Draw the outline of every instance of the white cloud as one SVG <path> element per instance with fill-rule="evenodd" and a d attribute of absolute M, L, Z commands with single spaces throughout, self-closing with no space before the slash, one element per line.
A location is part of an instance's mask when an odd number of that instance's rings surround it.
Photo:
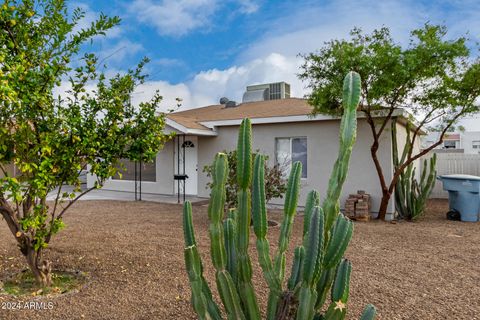
<path fill-rule="evenodd" d="M 179 37 L 200 29 L 203 31 L 208 30 L 213 26 L 214 15 L 227 3 L 233 3 L 241 14 L 250 14 L 255 12 L 259 9 L 259 5 L 253 0 L 231 0 L 226 2 L 218 0 L 164 0 L 160 1 L 146 0 L 134 0 L 128 8 L 131 14 L 136 16 L 139 21 L 146 23 L 155 27 L 159 35 Z"/>
<path fill-rule="evenodd" d="M 180 36 L 184 35 L 197 28 L 202 27 L 208 27 L 209 22 L 211 17 L 217 8 L 217 0 L 164 0 L 160 2 L 149 0 L 135 0 L 130 7 L 130 11 L 134 13 L 140 21 L 155 26 L 159 34 L 163 35 Z"/>
<path fill-rule="evenodd" d="M 241 13 L 250 14 L 254 13 L 258 11 L 260 7 L 259 4 L 254 1 L 250 0 L 238 0 L 238 3 L 240 7 L 240 11 Z"/>

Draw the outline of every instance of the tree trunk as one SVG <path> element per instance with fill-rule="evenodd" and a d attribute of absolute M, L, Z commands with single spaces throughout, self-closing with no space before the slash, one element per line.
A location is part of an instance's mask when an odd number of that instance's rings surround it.
<path fill-rule="evenodd" d="M 378 219 L 385 220 L 387 210 L 388 206 L 392 193 L 387 190 L 382 193 L 382 197 L 378 215 Z"/>
<path fill-rule="evenodd" d="M 0 195 L 0 214 L 5 220 L 11 232 L 14 236 L 18 243 L 20 250 L 25 257 L 28 265 L 36 281 L 39 286 L 47 287 L 51 285 L 51 263 L 42 259 L 42 248 L 35 252 L 34 246 L 31 239 L 24 234 L 17 220 L 17 215 L 2 195 Z M 28 199 L 23 205 L 24 210 L 30 210 L 32 202 Z"/>
<path fill-rule="evenodd" d="M 33 247 L 29 246 L 26 250 L 26 259 L 29 267 L 34 276 L 36 281 L 39 286 L 45 287 L 49 287 L 51 284 L 51 277 L 52 279 L 51 270 L 51 266 L 49 261 L 43 260 L 42 255 L 41 248 L 39 251 L 35 251 Z"/>

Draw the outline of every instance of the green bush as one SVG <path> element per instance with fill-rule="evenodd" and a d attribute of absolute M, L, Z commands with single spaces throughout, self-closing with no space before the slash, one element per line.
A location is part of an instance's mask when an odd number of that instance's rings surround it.
<path fill-rule="evenodd" d="M 269 167 L 265 161 L 265 195 L 267 203 L 272 199 L 277 198 L 283 199 L 286 189 L 286 179 L 283 178 L 283 173 L 278 163 L 271 167 Z M 237 206 L 237 200 L 238 186 L 236 179 L 237 171 L 236 173 L 237 151 L 233 150 L 234 151 L 223 151 L 222 153 L 226 154 L 229 165 L 226 187 L 226 207 L 233 208 Z M 204 166 L 203 172 L 207 173 L 207 177 L 211 178 L 214 167 L 214 164 Z M 206 187 L 211 189 L 213 187 L 213 183 L 209 182 Z M 258 150 L 252 154 L 252 160 L 259 152 Z M 265 156 L 265 160 L 268 160 L 268 156 Z"/>

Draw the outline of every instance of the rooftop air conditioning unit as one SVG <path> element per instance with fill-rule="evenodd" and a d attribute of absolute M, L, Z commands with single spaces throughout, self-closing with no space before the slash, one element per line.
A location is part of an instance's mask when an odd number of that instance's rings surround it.
<path fill-rule="evenodd" d="M 242 103 L 254 102 L 258 101 L 273 100 L 281 99 L 290 98 L 290 85 L 285 82 L 279 82 L 275 83 L 263 84 L 247 86 L 246 91 L 243 96 Z"/>

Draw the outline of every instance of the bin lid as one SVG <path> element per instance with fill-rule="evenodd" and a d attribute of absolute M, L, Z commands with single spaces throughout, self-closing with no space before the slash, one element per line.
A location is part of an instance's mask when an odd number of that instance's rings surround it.
<path fill-rule="evenodd" d="M 451 179 L 468 180 L 476 180 L 480 181 L 480 176 L 471 175 L 463 174 L 451 174 L 449 175 L 441 175 L 440 178 L 443 179 Z"/>

